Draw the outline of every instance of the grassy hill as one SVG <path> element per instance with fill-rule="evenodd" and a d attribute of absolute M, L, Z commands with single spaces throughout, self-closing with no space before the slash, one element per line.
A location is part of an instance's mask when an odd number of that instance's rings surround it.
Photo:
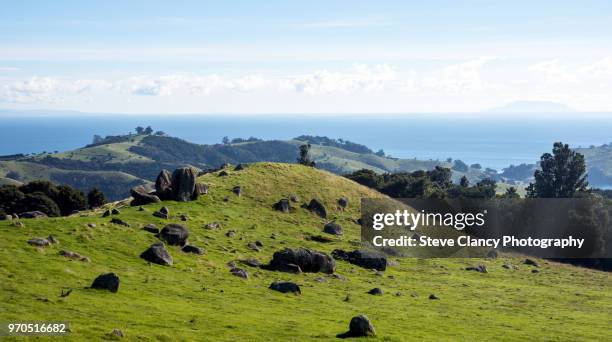
<path fill-rule="evenodd" d="M 576 151 L 583 154 L 588 168 L 589 180 L 592 186 L 609 188 L 612 184 L 612 144 L 605 144 L 597 147 L 593 146 L 588 148 L 580 148 Z"/>
<path fill-rule="evenodd" d="M 335 335 L 346 331 L 350 318 L 360 313 L 369 315 L 381 341 L 423 340 L 611 340 L 610 313 L 612 309 L 612 274 L 539 260 L 541 273 L 531 273 L 531 266 L 522 265 L 522 257 L 503 256 L 493 260 L 471 259 L 391 259 L 396 264 L 381 274 L 337 260 L 337 277 L 314 273 L 288 274 L 241 266 L 249 272 L 250 279 L 244 280 L 232 275 L 226 263 L 251 257 L 267 263 L 275 251 L 288 247 L 307 247 L 328 253 L 337 248 L 352 250 L 359 244 L 359 226 L 353 222 L 359 215 L 360 197 L 383 197 L 379 193 L 328 172 L 296 165 L 272 163 L 257 163 L 223 178 L 212 172 L 199 179 L 210 185 L 210 193 L 190 203 L 164 202 L 174 217 L 166 221 L 151 215 L 161 205 L 146 205 L 143 211 L 116 202 L 121 212 L 117 217 L 129 223 L 130 228 L 113 224 L 99 212 L 87 212 L 71 217 L 22 220 L 26 227 L 18 228 L 6 221 L 0 221 L 0 321 L 29 320 L 62 320 L 70 322 L 72 340 L 99 340 L 118 327 L 128 340 L 292 341 L 335 340 Z M 208 251 L 200 256 L 181 252 L 178 247 L 167 246 L 175 265 L 168 267 L 148 264 L 138 257 L 157 238 L 142 229 L 145 224 L 154 223 L 160 227 L 169 222 L 177 222 L 180 214 L 187 214 L 191 243 Z M 298 206 L 314 197 L 320 198 L 328 208 L 330 218 L 341 224 L 346 233 L 327 244 L 309 239 L 321 233 L 325 221 Z M 118 293 L 88 289 L 96 275 L 113 271 L 122 279 Z M 275 280 L 295 281 L 302 287 L 302 295 L 281 294 L 267 288 Z M 301 198 L 294 212 L 285 214 L 272 210 L 272 204 L 291 193 Z M 60 244 L 40 249 L 27 245 L 26 240 L 56 235 Z M 70 261 L 58 254 L 60 250 L 76 251 L 90 258 L 90 262 Z M 464 267 L 478 263 L 486 265 L 490 273 L 465 272 Z M 341 195 L 349 199 L 347 210 L 341 210 L 334 204 Z M 216 221 L 222 223 L 219 230 L 205 230 L 202 225 Z M 264 244 L 260 252 L 248 248 L 246 244 L 257 240 Z M 382 297 L 366 294 L 373 286 L 384 290 Z M 238 184 L 244 189 L 241 197 L 234 195 L 231 190 Z M 516 269 L 501 268 L 504 263 L 516 265 Z M 234 238 L 225 236 L 229 230 L 236 230 Z M 440 300 L 428 300 L 429 294 L 436 294 Z M 61 293 L 70 289 L 70 296 L 60 297 Z"/>
<path fill-rule="evenodd" d="M 109 199 L 117 200 L 128 196 L 130 185 L 151 184 L 161 169 L 173 169 L 187 165 L 203 169 L 215 168 L 224 163 L 283 162 L 295 162 L 299 152 L 299 146 L 305 142 L 296 140 L 282 141 L 278 140 L 245 142 L 233 144 L 199 145 L 173 137 L 163 136 L 130 135 L 74 150 L 58 153 L 49 153 L 0 162 L 0 178 L 10 173 L 18 173 L 20 182 L 28 182 L 39 178 L 73 186 L 85 192 L 94 186 L 99 187 Z M 382 172 L 412 171 L 422 169 L 431 169 L 438 165 L 449 167 L 453 165 L 444 162 L 389 158 L 370 153 L 357 153 L 333 146 L 313 145 L 312 156 L 320 168 L 339 174 L 343 174 L 364 168 Z M 473 183 L 483 177 L 482 172 L 470 168 L 466 174 Z M 454 172 L 453 178 L 457 182 L 465 173 Z"/>

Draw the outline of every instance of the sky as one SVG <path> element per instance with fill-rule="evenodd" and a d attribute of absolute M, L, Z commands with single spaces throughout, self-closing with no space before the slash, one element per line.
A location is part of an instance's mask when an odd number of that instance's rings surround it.
<path fill-rule="evenodd" d="M 576 110 L 612 112 L 612 1 L 544 1 L 437 0 L 427 1 L 93 1 L 23 1 L 0 1 L 0 109 L 30 110 L 35 109 L 114 113 L 349 113 L 478 112 L 516 101 L 546 101 L 564 104 Z"/>

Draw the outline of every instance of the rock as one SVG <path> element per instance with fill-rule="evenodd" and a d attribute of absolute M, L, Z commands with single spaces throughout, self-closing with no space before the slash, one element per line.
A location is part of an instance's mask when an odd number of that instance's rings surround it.
<path fill-rule="evenodd" d="M 319 235 L 309 235 L 305 237 L 307 240 L 324 243 L 330 243 L 336 241 L 333 239 L 325 236 Z"/>
<path fill-rule="evenodd" d="M 89 259 L 83 256 L 76 252 L 70 251 L 62 250 L 58 253 L 61 255 L 65 257 L 66 258 L 74 260 L 88 261 Z"/>
<path fill-rule="evenodd" d="M 195 186 L 194 194 L 194 198 L 192 199 L 196 199 L 200 196 L 203 195 L 208 194 L 209 187 L 207 184 L 201 183 L 197 183 Z"/>
<path fill-rule="evenodd" d="M 158 234 L 159 232 L 159 228 L 154 224 L 146 224 L 142 229 L 146 231 L 151 233 Z"/>
<path fill-rule="evenodd" d="M 212 222 L 205 225 L 204 226 L 205 229 L 214 230 L 219 229 L 220 227 L 220 223 L 218 222 Z"/>
<path fill-rule="evenodd" d="M 24 228 L 25 226 L 25 224 L 23 222 L 19 221 L 14 221 L 10 223 L 12 224 L 11 225 L 18 228 Z"/>
<path fill-rule="evenodd" d="M 173 194 L 172 185 L 172 176 L 169 171 L 164 169 L 160 173 L 157 177 L 155 184 L 156 194 L 159 198 L 164 200 L 168 200 L 172 199 Z"/>
<path fill-rule="evenodd" d="M 240 171 L 244 169 L 245 168 L 243 164 L 238 164 L 234 169 L 234 171 Z"/>
<path fill-rule="evenodd" d="M 119 215 L 120 213 L 120 211 L 118 209 L 114 208 L 111 210 L 111 214 L 114 215 Z"/>
<path fill-rule="evenodd" d="M 86 225 L 90 228 L 95 228 L 98 226 L 94 223 L 90 223 Z"/>
<path fill-rule="evenodd" d="M 229 196 L 224 196 L 223 200 L 224 202 L 228 202 L 229 200 Z"/>
<path fill-rule="evenodd" d="M 50 245 L 51 243 L 47 239 L 41 238 L 33 238 L 29 240 L 28 239 L 27 243 L 33 246 L 40 247 L 45 247 Z"/>
<path fill-rule="evenodd" d="M 223 170 L 219 172 L 218 176 L 221 177 L 227 176 L 230 174 L 225 170 Z"/>
<path fill-rule="evenodd" d="M 506 269 L 511 269 L 513 268 L 512 265 L 507 264 L 503 264 L 502 267 Z"/>
<path fill-rule="evenodd" d="M 191 253 L 199 255 L 202 255 L 206 252 L 202 248 L 191 245 L 184 245 L 181 250 L 184 252 L 189 253 Z"/>
<path fill-rule="evenodd" d="M 111 215 L 111 211 L 109 210 L 105 210 L 102 216 L 103 217 L 107 217 Z"/>
<path fill-rule="evenodd" d="M 185 167 L 174 170 L 172 177 L 172 189 L 173 199 L 177 201 L 186 202 L 192 200 L 194 197 L 196 177 L 196 172 L 193 168 Z"/>
<path fill-rule="evenodd" d="M 74 211 L 71 211 L 69 215 L 76 215 L 80 213 L 80 211 L 76 210 L 72 210 Z"/>
<path fill-rule="evenodd" d="M 539 267 L 539 265 L 535 260 L 527 258 L 528 259 L 525 259 L 523 263 L 526 265 L 531 265 L 537 267 Z"/>
<path fill-rule="evenodd" d="M 482 273 L 488 273 L 488 271 L 485 265 L 479 265 L 475 266 L 470 266 L 465 268 L 465 270 L 470 271 L 474 271 Z"/>
<path fill-rule="evenodd" d="M 309 204 L 304 207 L 322 218 L 326 218 L 327 216 L 327 211 L 325 207 L 321 201 L 317 199 L 312 199 Z"/>
<path fill-rule="evenodd" d="M 59 241 L 54 235 L 50 235 L 47 237 L 47 241 L 48 240 L 50 244 L 58 244 L 59 242 Z"/>
<path fill-rule="evenodd" d="M 387 264 L 387 259 L 384 255 L 374 251 L 364 250 L 356 250 L 352 252 L 346 252 L 342 250 L 334 250 L 331 255 L 336 259 L 348 261 L 352 264 L 365 268 L 370 269 L 374 269 L 378 271 L 382 271 L 386 270 Z"/>
<path fill-rule="evenodd" d="M 14 213 L 9 216 L 11 216 L 13 220 L 19 220 L 19 215 L 15 213 Z"/>
<path fill-rule="evenodd" d="M 532 269 L 532 271 L 530 272 L 535 273 L 540 273 L 540 270 L 538 269 Z"/>
<path fill-rule="evenodd" d="M 256 244 L 252 242 L 251 242 L 247 244 L 247 247 L 252 250 L 259 252 L 260 251 L 260 247 Z"/>
<path fill-rule="evenodd" d="M 181 214 L 179 217 L 181 221 L 186 221 L 188 220 L 188 216 L 184 214 Z"/>
<path fill-rule="evenodd" d="M 233 237 L 236 235 L 236 231 L 234 230 L 230 230 L 228 231 L 227 231 L 225 235 L 228 237 L 232 238 Z"/>
<path fill-rule="evenodd" d="M 262 264 L 261 262 L 256 259 L 244 259 L 238 261 L 243 264 L 251 267 L 255 267 L 257 268 L 261 266 Z"/>
<path fill-rule="evenodd" d="M 255 241 L 255 245 L 259 247 L 263 247 L 263 243 L 261 241 L 257 240 Z"/>
<path fill-rule="evenodd" d="M 283 198 L 273 205 L 273 208 L 278 211 L 280 211 L 284 213 L 289 213 L 291 208 L 290 205 L 290 203 L 288 199 Z"/>
<path fill-rule="evenodd" d="M 159 211 L 155 211 L 153 214 L 153 216 L 158 217 L 164 219 L 168 219 L 169 217 L 170 216 Z"/>
<path fill-rule="evenodd" d="M 304 248 L 292 249 L 287 248 L 283 250 L 275 252 L 272 259 L 268 265 L 265 265 L 266 270 L 267 269 L 285 272 L 294 272 L 298 270 L 305 272 L 315 273 L 319 272 L 331 274 L 335 272 L 335 262 L 330 256 L 324 253 Z"/>
<path fill-rule="evenodd" d="M 299 202 L 299 197 L 295 194 L 291 194 L 289 197 L 289 199 L 290 201 L 295 203 Z"/>
<path fill-rule="evenodd" d="M 169 254 L 162 242 L 157 242 L 159 243 L 152 244 L 148 249 L 141 253 L 140 258 L 141 258 L 149 262 L 161 265 L 168 266 L 173 265 L 173 258 Z"/>
<path fill-rule="evenodd" d="M 429 299 L 432 300 L 439 300 L 439 297 L 434 294 L 430 294 Z"/>
<path fill-rule="evenodd" d="M 301 290 L 299 286 L 295 283 L 291 282 L 273 282 L 269 287 L 269 289 L 283 293 L 288 293 L 301 294 Z"/>
<path fill-rule="evenodd" d="M 342 197 L 338 199 L 338 205 L 343 208 L 346 208 L 348 205 L 348 199 L 344 197 Z"/>
<path fill-rule="evenodd" d="M 138 209 L 139 213 L 140 212 L 146 211 L 145 210 L 141 205 Z"/>
<path fill-rule="evenodd" d="M 120 280 L 118 276 L 114 273 L 107 273 L 98 276 L 93 282 L 91 286 L 92 289 L 97 289 L 108 290 L 111 292 L 116 293 L 118 290 L 120 284 Z"/>
<path fill-rule="evenodd" d="M 244 279 L 248 279 L 249 278 L 248 273 L 246 270 L 239 268 L 235 267 L 230 270 L 230 271 L 233 275 Z"/>
<path fill-rule="evenodd" d="M 139 186 L 131 188 L 130 192 L 133 199 L 130 203 L 131 206 L 137 206 L 162 202 L 158 196 L 154 195 L 148 193 L 143 186 Z"/>
<path fill-rule="evenodd" d="M 233 193 L 240 197 L 241 196 L 241 192 L 242 190 L 241 186 L 235 186 L 232 190 Z"/>
<path fill-rule="evenodd" d="M 379 295 L 379 296 L 383 295 L 383 291 L 379 288 L 374 288 L 370 290 L 369 289 L 368 294 L 375 295 Z"/>
<path fill-rule="evenodd" d="M 112 337 L 116 337 L 120 338 L 124 337 L 124 336 L 123 332 L 119 329 L 115 328 L 108 334 Z"/>
<path fill-rule="evenodd" d="M 114 224 L 120 225 L 128 227 L 131 226 L 128 223 L 118 218 L 112 218 L 110 222 Z"/>
<path fill-rule="evenodd" d="M 228 163 L 222 163 L 219 167 L 218 169 L 221 170 L 229 168 L 230 164 Z"/>
<path fill-rule="evenodd" d="M 30 212 L 25 212 L 20 214 L 19 216 L 22 218 L 28 219 L 37 218 L 43 218 L 48 216 L 44 213 L 40 211 L 28 211 Z"/>
<path fill-rule="evenodd" d="M 170 245 L 174 245 L 183 246 L 185 245 L 189 236 L 189 232 L 187 228 L 183 225 L 174 223 L 172 223 L 165 226 L 160 232 L 159 237 Z"/>
<path fill-rule="evenodd" d="M 493 250 L 488 251 L 486 255 L 486 257 L 492 259 L 496 259 L 498 257 L 498 253 L 497 251 L 492 249 Z"/>
<path fill-rule="evenodd" d="M 342 334 L 337 335 L 338 338 L 363 337 L 371 336 L 375 336 L 376 334 L 375 330 L 373 326 L 366 315 L 360 315 L 352 318 L 349 324 L 349 331 Z"/>
<path fill-rule="evenodd" d="M 343 231 L 341 226 L 337 223 L 332 221 L 324 225 L 324 229 L 323 230 L 324 232 L 332 235 L 336 235 L 338 236 L 343 234 Z"/>

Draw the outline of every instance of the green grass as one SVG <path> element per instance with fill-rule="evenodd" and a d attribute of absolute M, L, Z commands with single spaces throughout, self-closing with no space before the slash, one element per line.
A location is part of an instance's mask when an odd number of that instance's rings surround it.
<path fill-rule="evenodd" d="M 285 247 L 308 247 L 330 253 L 334 248 L 354 249 L 359 241 L 359 226 L 352 221 L 359 216 L 359 198 L 383 196 L 376 192 L 330 173 L 296 165 L 260 163 L 222 178 L 213 173 L 200 178 L 211 186 L 209 194 L 189 203 L 164 202 L 173 215 L 187 214 L 191 244 L 205 248 L 207 253 L 201 256 L 182 253 L 177 247 L 167 247 L 175 260 L 172 267 L 149 265 L 137 256 L 157 239 L 140 228 L 148 223 L 162 224 L 179 220 L 160 220 L 151 215 L 160 205 L 148 205 L 143 212 L 124 206 L 119 217 L 132 225 L 128 228 L 110 224 L 110 218 L 101 218 L 100 212 L 86 213 L 79 217 L 24 220 L 25 227 L 17 228 L 5 221 L 0 221 L 0 321 L 25 320 L 64 320 L 70 322 L 72 340 L 100 340 L 115 328 L 121 329 L 128 340 L 290 341 L 335 340 L 336 334 L 346 331 L 351 317 L 360 314 L 367 314 L 377 330 L 377 339 L 387 341 L 426 340 L 541 340 L 602 341 L 611 339 L 612 274 L 541 261 L 541 273 L 533 274 L 530 267 L 521 265 L 522 258 L 507 256 L 494 260 L 470 259 L 395 259 L 399 264 L 388 269 L 383 275 L 339 261 L 336 273 L 347 278 L 343 280 L 320 274 L 287 274 L 244 267 L 251 274 L 248 281 L 231 275 L 226 264 L 233 260 L 251 257 L 267 263 L 274 252 Z M 296 211 L 286 215 L 270 209 L 277 200 L 292 193 L 297 194 L 303 203 L 314 197 L 321 198 L 329 209 L 331 218 L 342 224 L 346 234 L 328 245 L 307 240 L 306 236 L 321 233 L 324 220 L 295 205 Z M 122 279 L 118 294 L 87 289 L 96 275 L 114 271 Z M 269 290 L 268 286 L 275 280 L 293 280 L 302 286 L 302 296 L 283 294 Z M 57 236 L 61 244 L 39 250 L 25 243 L 31 237 L 45 237 L 50 234 Z M 57 253 L 62 249 L 76 251 L 91 258 L 91 262 L 68 261 Z M 490 271 L 486 274 L 464 271 L 465 265 L 484 263 Z M 335 204 L 340 195 L 349 197 L 349 208 L 342 212 Z M 264 246 L 261 252 L 250 251 L 246 244 L 259 239 Z M 202 224 L 220 221 L 223 227 L 216 231 L 202 229 Z M 372 296 L 365 292 L 378 286 L 385 292 L 383 296 Z M 243 197 L 233 195 L 231 190 L 236 184 L 243 187 Z M 506 262 L 518 265 L 518 270 L 508 270 L 500 266 Z M 224 236 L 230 228 L 238 232 L 234 239 Z M 60 292 L 69 289 L 74 289 L 68 297 L 60 298 Z M 436 301 L 427 299 L 432 292 L 441 298 Z M 87 223 L 95 223 L 97 228 L 88 228 Z"/>

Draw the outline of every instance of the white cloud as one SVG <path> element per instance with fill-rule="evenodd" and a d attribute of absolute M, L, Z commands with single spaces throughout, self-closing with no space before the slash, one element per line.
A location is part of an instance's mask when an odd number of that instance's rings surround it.
<path fill-rule="evenodd" d="M 299 93 L 315 94 L 336 93 L 334 92 L 347 93 L 359 91 L 368 92 L 372 92 L 381 91 L 388 84 L 396 78 L 396 73 L 393 67 L 386 64 L 376 65 L 372 67 L 363 64 L 353 65 L 353 68 L 347 72 L 333 72 L 326 70 L 320 70 L 313 73 L 299 76 L 291 78 L 288 82 L 289 86 Z"/>
<path fill-rule="evenodd" d="M 532 71 L 543 74 L 546 78 L 546 80 L 552 83 L 571 82 L 576 82 L 576 75 L 569 71 L 569 67 L 562 64 L 557 58 L 552 60 L 544 61 L 533 65 L 529 67 L 529 70 Z"/>
<path fill-rule="evenodd" d="M 430 76 L 423 78 L 423 84 L 425 87 L 447 92 L 456 93 L 477 92 L 485 89 L 486 84 L 481 77 L 481 70 L 483 66 L 496 59 L 491 57 L 480 57 L 480 58 L 469 60 L 465 62 L 448 66 Z"/>

